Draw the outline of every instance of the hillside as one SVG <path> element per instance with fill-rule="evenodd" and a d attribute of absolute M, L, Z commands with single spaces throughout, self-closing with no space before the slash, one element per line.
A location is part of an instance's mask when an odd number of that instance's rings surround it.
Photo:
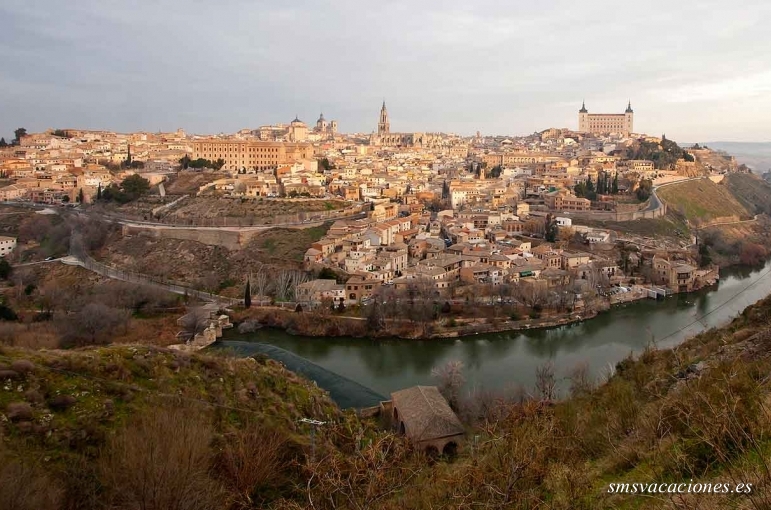
<path fill-rule="evenodd" d="M 372 426 L 338 412 L 318 390 L 272 362 L 194 355 L 138 346 L 39 352 L 0 348 L 0 432 L 0 508 L 36 508 L 314 509 L 319 510 L 351 508 L 392 510 L 438 508 L 475 509 L 595 509 L 768 508 L 771 503 L 771 379 L 771 297 L 745 310 L 726 327 L 701 333 L 674 350 L 649 350 L 617 363 L 613 374 L 600 386 L 579 366 L 569 378 L 570 397 L 557 403 L 550 400 L 555 382 L 548 368 L 540 368 L 537 387 L 526 392 L 492 395 L 478 392 L 461 397 L 457 405 L 471 441 L 455 458 L 426 459 L 399 436 L 375 432 Z M 609 483 L 665 483 L 665 490 L 645 495 L 609 493 Z M 695 486 L 731 484 L 729 492 L 717 494 L 665 492 L 682 483 Z M 319 418 L 327 423 L 317 431 L 314 459 L 300 417 Z"/>
<path fill-rule="evenodd" d="M 736 217 L 736 219 L 747 219 L 752 217 L 754 213 L 750 211 L 738 201 L 729 188 L 721 184 L 717 184 L 708 179 L 702 179 L 664 186 L 657 191 L 658 196 L 667 204 L 670 209 L 681 214 L 691 221 L 699 221 L 706 223 L 722 218 Z"/>
<path fill-rule="evenodd" d="M 144 346 L 125 346 L 69 351 L 28 351 L 0 346 L 0 509 L 115 508 L 194 509 L 259 507 L 279 494 L 292 495 L 291 480 L 299 475 L 293 461 L 307 448 L 307 432 L 297 420 L 311 418 L 347 423 L 338 410 L 318 388 L 271 361 L 195 355 Z"/>
<path fill-rule="evenodd" d="M 762 173 L 771 169 L 771 142 L 707 142 L 706 144 L 702 144 L 714 149 L 725 151 L 735 157 L 738 163 L 747 165 L 753 169 L 756 173 Z"/>
<path fill-rule="evenodd" d="M 243 292 L 243 284 L 250 271 L 257 271 L 264 265 L 276 269 L 297 269 L 301 267 L 304 254 L 311 244 L 324 236 L 331 224 L 327 223 L 320 226 L 302 229 L 278 228 L 268 229 L 253 236 L 245 246 L 237 250 L 230 250 L 222 246 L 213 246 L 189 240 L 167 239 L 143 234 L 125 237 L 116 232 L 113 237 L 97 255 L 99 259 L 122 268 L 178 282 L 189 286 L 229 295 L 240 296 Z"/>
<path fill-rule="evenodd" d="M 749 211 L 756 213 L 765 213 L 771 215 L 771 184 L 755 174 L 737 173 L 725 175 L 724 184 L 731 192 L 745 207 Z"/>

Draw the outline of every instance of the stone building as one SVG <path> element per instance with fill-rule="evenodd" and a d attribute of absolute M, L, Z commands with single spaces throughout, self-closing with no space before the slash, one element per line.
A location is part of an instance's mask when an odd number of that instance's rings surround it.
<path fill-rule="evenodd" d="M 390 414 L 394 427 L 402 434 L 406 435 L 414 444 L 430 453 L 453 454 L 457 449 L 464 436 L 464 430 L 463 425 L 435 386 L 416 386 L 391 393 Z"/>
<path fill-rule="evenodd" d="M 225 160 L 224 171 L 253 173 L 257 171 L 274 170 L 281 164 L 290 164 L 313 157 L 313 146 L 308 143 L 295 143 L 271 142 L 230 138 L 206 138 L 192 141 L 193 154 L 192 159 L 203 158 L 212 161 L 220 159 Z"/>
<path fill-rule="evenodd" d="M 578 132 L 597 134 L 612 133 L 617 133 L 628 137 L 633 131 L 634 113 L 629 102 L 627 108 L 623 114 L 590 114 L 583 103 L 582 107 L 579 111 L 578 126 L 579 124 Z"/>
<path fill-rule="evenodd" d="M 437 147 L 441 145 L 443 140 L 442 134 L 434 133 L 392 133 L 390 130 L 390 123 L 386 106 L 384 101 L 381 108 L 378 125 L 377 133 L 370 136 L 370 145 L 397 147 Z"/>

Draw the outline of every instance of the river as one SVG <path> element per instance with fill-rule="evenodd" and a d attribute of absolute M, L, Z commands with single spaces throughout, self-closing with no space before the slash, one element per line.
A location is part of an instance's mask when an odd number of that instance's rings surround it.
<path fill-rule="evenodd" d="M 658 347 L 671 347 L 704 330 L 725 324 L 747 307 L 771 293 L 771 261 L 759 269 L 733 269 L 723 272 L 718 285 L 695 293 L 672 296 L 661 301 L 646 300 L 618 306 L 586 322 L 551 329 L 485 334 L 457 339 L 415 340 L 378 340 L 337 337 L 310 337 L 292 336 L 280 330 L 263 329 L 247 336 L 228 331 L 220 347 L 231 347 L 243 353 L 244 341 L 272 344 L 297 354 L 329 370 L 351 379 L 384 395 L 389 395 L 393 391 L 418 384 L 436 384 L 431 375 L 432 369 L 454 360 L 462 360 L 468 389 L 503 390 L 521 385 L 530 389 L 534 384 L 536 366 L 552 361 L 563 390 L 569 385 L 564 379 L 574 367 L 586 363 L 593 375 L 598 376 L 631 353 L 639 353 L 653 340 Z"/>

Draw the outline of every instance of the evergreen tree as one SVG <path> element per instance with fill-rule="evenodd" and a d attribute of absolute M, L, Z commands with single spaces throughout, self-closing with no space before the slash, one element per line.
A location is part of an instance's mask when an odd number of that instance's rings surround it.
<path fill-rule="evenodd" d="M 102 196 L 102 192 L 101 183 L 99 183 L 98 186 L 96 199 L 99 200 L 101 200 Z"/>
<path fill-rule="evenodd" d="M 612 194 L 617 194 L 619 193 L 618 182 L 618 172 L 615 173 L 612 184 L 612 188 L 611 190 Z"/>
<path fill-rule="evenodd" d="M 251 290 L 250 281 L 248 278 L 247 281 L 244 294 L 244 307 L 248 309 L 251 305 Z"/>
<path fill-rule="evenodd" d="M 7 147 L 8 144 L 7 143 L 4 137 L 2 138 L 0 138 L 0 147 Z"/>
<path fill-rule="evenodd" d="M 84 193 L 82 188 L 80 188 L 77 199 L 78 203 L 84 204 Z"/>

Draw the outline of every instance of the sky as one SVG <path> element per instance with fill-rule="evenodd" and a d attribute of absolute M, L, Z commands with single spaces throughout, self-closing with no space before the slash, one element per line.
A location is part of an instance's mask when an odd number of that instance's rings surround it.
<path fill-rule="evenodd" d="M 321 111 L 344 132 L 370 132 L 376 129 L 381 101 L 387 102 L 392 131 L 413 131 L 523 135 L 551 127 L 577 128 L 577 113 L 583 99 L 590 113 L 622 113 L 630 99 L 635 112 L 635 131 L 686 141 L 771 141 L 771 3 L 766 0 L 617 2 L 590 0 L 524 2 L 387 0 L 278 1 L 244 0 L 163 0 L 131 2 L 120 0 L 3 0 L 0 8 L 0 135 L 10 139 L 18 126 L 34 132 L 52 128 L 108 129 L 123 132 L 185 129 L 188 133 L 226 133 L 299 118 L 312 125 Z"/>

